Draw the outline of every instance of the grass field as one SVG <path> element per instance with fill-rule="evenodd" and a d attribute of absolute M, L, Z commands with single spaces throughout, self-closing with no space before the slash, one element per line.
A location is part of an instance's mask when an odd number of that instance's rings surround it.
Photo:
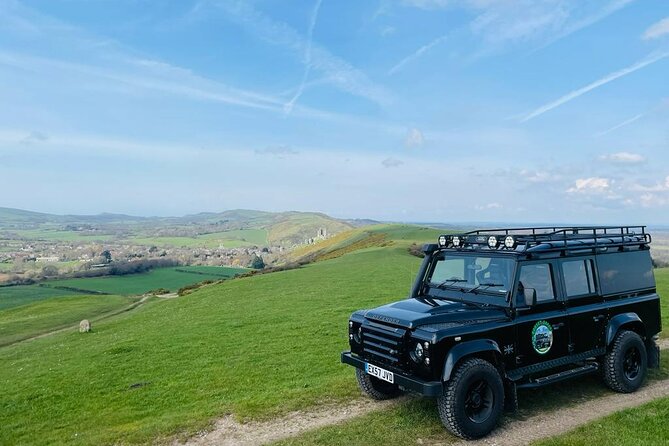
<path fill-rule="evenodd" d="M 24 286 L 0 287 L 0 311 L 11 308 L 36 302 L 54 297 L 64 296 L 74 294 L 70 291 L 67 291 L 49 288 L 41 287 L 37 285 L 27 285 Z"/>
<path fill-rule="evenodd" d="M 137 300 L 132 298 L 119 296 L 71 296 L 41 301 L 0 312 L 0 347 L 48 332 L 73 325 L 84 319 L 90 320 L 125 307 Z"/>
<path fill-rule="evenodd" d="M 163 268 L 154 269 L 146 273 L 119 276 L 111 276 L 47 281 L 39 285 L 0 287 L 0 310 L 11 308 L 55 297 L 76 294 L 105 293 L 115 295 L 139 295 L 160 288 L 164 288 L 174 292 L 185 286 L 208 280 L 223 280 L 248 270 L 241 268 L 235 268 L 208 266 L 187 266 L 183 267 Z"/>
<path fill-rule="evenodd" d="M 212 418 L 231 412 L 241 417 L 264 417 L 308 406 L 324 399 L 340 399 L 355 396 L 357 391 L 349 369 L 339 364 L 339 352 L 346 347 L 346 320 L 353 310 L 394 300 L 407 294 L 420 259 L 408 255 L 402 246 L 383 249 L 370 249 L 300 269 L 235 280 L 208 287 L 183 298 L 152 303 L 124 316 L 101 322 L 90 336 L 68 333 L 0 349 L 0 362 L 9 365 L 0 369 L 0 384 L 3 388 L 3 407 L 0 411 L 0 443 L 66 444 L 76 438 L 83 444 L 151 442 L 154 438 L 182 431 L 192 432 L 207 425 Z M 150 381 L 146 386 L 130 389 L 131 384 Z"/>
<path fill-rule="evenodd" d="M 92 334 L 64 333 L 0 349 L 0 384 L 3 389 L 0 411 L 0 444 L 71 444 L 148 443 L 179 433 L 192 433 L 207 426 L 214 418 L 231 412 L 241 419 L 268 417 L 309 406 L 322 401 L 339 401 L 359 396 L 352 369 L 339 364 L 339 353 L 347 347 L 346 322 L 352 310 L 373 307 L 406 296 L 421 260 L 408 254 L 406 248 L 412 241 L 431 241 L 438 232 L 390 225 L 378 230 L 395 244 L 381 248 L 371 247 L 298 269 L 234 280 L 209 286 L 183 298 L 151 302 L 130 313 L 98 323 Z M 377 419 L 356 420 L 358 436 L 364 430 L 380 432 L 385 423 L 422 431 L 427 438 L 437 433 L 438 423 L 432 406 L 417 400 L 395 412 L 374 415 Z M 584 381 L 552 390 L 552 404 L 574 402 L 572 390 L 587 396 L 603 390 Z M 398 434 L 389 431 L 370 442 L 397 444 Z M 324 434 L 333 438 L 356 438 L 352 433 Z M 531 394 L 545 403 L 547 394 L 542 391 Z"/>
<path fill-rule="evenodd" d="M 194 237 L 135 237 L 128 240 L 129 242 L 141 245 L 166 247 L 171 246 L 179 247 L 202 248 L 217 248 L 222 245 L 226 248 L 234 248 L 252 246 L 264 246 L 268 245 L 268 232 L 263 229 L 245 229 L 243 230 L 234 230 L 205 234 Z"/>

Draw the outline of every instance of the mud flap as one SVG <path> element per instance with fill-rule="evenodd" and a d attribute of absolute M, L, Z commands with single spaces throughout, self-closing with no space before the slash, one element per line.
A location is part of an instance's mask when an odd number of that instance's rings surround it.
<path fill-rule="evenodd" d="M 504 410 L 508 412 L 514 413 L 518 411 L 518 405 L 517 388 L 516 383 L 509 380 L 505 380 L 504 386 L 505 394 L 505 405 Z"/>
<path fill-rule="evenodd" d="M 647 355 L 648 356 L 647 360 L 648 368 L 660 368 L 660 349 L 654 340 L 650 340 L 646 345 Z"/>

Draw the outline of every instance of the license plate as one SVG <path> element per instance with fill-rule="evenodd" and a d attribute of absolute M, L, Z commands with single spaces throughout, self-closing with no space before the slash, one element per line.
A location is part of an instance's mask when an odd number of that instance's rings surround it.
<path fill-rule="evenodd" d="M 382 380 L 390 383 L 394 383 L 394 376 L 393 372 L 391 372 L 371 364 L 365 362 L 365 371 L 370 375 Z"/>

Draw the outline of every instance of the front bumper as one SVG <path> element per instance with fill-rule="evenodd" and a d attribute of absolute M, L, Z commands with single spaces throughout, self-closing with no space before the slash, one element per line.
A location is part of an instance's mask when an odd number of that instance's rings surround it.
<path fill-rule="evenodd" d="M 429 397 L 437 397 L 443 395 L 443 386 L 441 382 L 437 381 L 425 381 L 404 375 L 392 370 L 394 377 L 394 381 L 401 389 Z M 365 370 L 365 361 L 355 356 L 350 351 L 346 351 L 341 353 L 341 361 L 342 363 L 351 365 L 359 369 Z"/>

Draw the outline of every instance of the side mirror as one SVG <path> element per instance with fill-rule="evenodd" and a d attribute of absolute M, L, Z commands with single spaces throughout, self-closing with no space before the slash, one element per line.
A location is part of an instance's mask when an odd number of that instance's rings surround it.
<path fill-rule="evenodd" d="M 525 305 L 529 306 L 533 306 L 536 305 L 537 301 L 537 294 L 536 289 L 532 288 L 524 288 L 523 292 L 524 296 Z"/>

